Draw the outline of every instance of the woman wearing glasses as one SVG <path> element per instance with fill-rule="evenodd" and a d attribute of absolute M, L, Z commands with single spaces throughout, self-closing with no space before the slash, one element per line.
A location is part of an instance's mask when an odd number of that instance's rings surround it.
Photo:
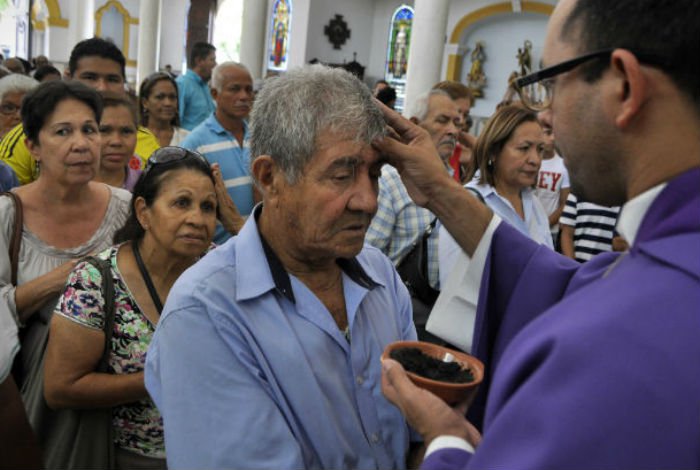
<path fill-rule="evenodd" d="M 142 125 L 148 128 L 157 138 L 161 146 L 178 146 L 190 132 L 185 129 L 179 127 L 178 100 L 178 90 L 174 79 L 166 73 L 157 72 L 147 77 L 141 84 L 139 92 L 139 112 Z"/>
<path fill-rule="evenodd" d="M 479 170 L 479 180 L 468 183 L 465 187 L 479 195 L 494 212 L 517 229 L 539 243 L 553 248 L 547 214 L 535 195 L 534 190 L 540 167 L 544 145 L 543 131 L 534 112 L 518 105 L 508 105 L 501 108 L 490 118 L 475 145 L 474 154 Z M 441 227 L 439 237 L 439 268 L 441 285 L 445 285 L 460 249 L 454 240 L 445 229 Z"/>
<path fill-rule="evenodd" d="M 22 99 L 26 93 L 36 87 L 39 83 L 35 79 L 19 74 L 11 74 L 0 79 L 0 139 L 21 122 L 20 114 Z"/>
<path fill-rule="evenodd" d="M 81 263 L 71 272 L 65 289 L 56 308 L 46 355 L 45 395 L 50 408 L 112 408 L 117 468 L 165 468 L 162 418 L 145 390 L 143 369 L 146 353 L 166 299 L 175 280 L 210 248 L 217 217 L 217 194 L 214 175 L 207 161 L 201 155 L 176 147 L 166 147 L 158 150 L 151 156 L 145 170 L 134 188 L 128 220 L 113 238 L 117 244 L 99 254 L 98 258 L 109 261 L 114 285 L 114 324 L 110 347 L 108 373 L 97 373 L 95 367 L 104 352 L 105 335 L 102 330 L 105 320 L 101 273 L 91 264 Z"/>

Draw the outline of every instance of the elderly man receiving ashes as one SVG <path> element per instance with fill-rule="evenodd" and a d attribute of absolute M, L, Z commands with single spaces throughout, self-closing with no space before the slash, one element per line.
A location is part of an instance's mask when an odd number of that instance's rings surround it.
<path fill-rule="evenodd" d="M 389 260 L 378 249 L 363 245 L 365 233 L 376 210 L 381 159 L 370 143 L 384 132 L 384 122 L 365 85 L 345 71 L 316 66 L 299 69 L 268 81 L 256 99 L 251 125 L 252 174 L 263 195 L 263 203 L 257 206 L 239 234 L 183 274 L 171 291 L 148 354 L 145 383 L 164 418 L 166 454 L 169 468 L 362 469 L 404 469 L 410 434 L 401 414 L 381 395 L 381 353 L 389 342 L 416 339 L 408 293 Z"/>
<path fill-rule="evenodd" d="M 583 266 L 533 242 L 494 216 L 445 175 L 424 132 L 397 116 L 390 117 L 405 143 L 387 139 L 382 147 L 411 185 L 413 196 L 437 215 L 469 255 L 488 244 L 475 327 L 474 352 L 487 361 L 490 383 L 481 443 L 464 418 L 431 394 L 412 385 L 398 363 L 386 360 L 383 386 L 386 396 L 398 405 L 430 444 L 423 469 L 700 469 L 700 378 L 696 364 L 700 354 L 700 147 L 700 4 L 691 0 L 660 2 L 649 0 L 563 0 L 558 3 L 549 25 L 542 59 L 551 67 L 519 80 L 524 104 L 541 111 L 540 119 L 551 125 L 571 176 L 572 191 L 598 204 L 624 205 L 617 228 L 631 244 L 628 253 L 602 253 Z M 524 87 L 540 80 L 547 92 L 545 101 L 535 102 Z"/>

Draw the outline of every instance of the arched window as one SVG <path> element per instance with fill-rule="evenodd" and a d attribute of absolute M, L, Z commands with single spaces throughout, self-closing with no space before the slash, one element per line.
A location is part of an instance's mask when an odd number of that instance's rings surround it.
<path fill-rule="evenodd" d="M 392 16 L 389 32 L 389 38 L 387 48 L 387 56 L 385 68 L 385 79 L 392 87 L 396 89 L 397 97 L 395 107 L 398 111 L 402 111 L 405 93 L 405 88 L 407 68 L 412 30 L 412 23 L 414 15 L 414 9 L 407 5 L 402 5 L 397 8 Z"/>
<path fill-rule="evenodd" d="M 275 0 L 272 11 L 270 33 L 268 44 L 268 54 L 267 69 L 275 71 L 287 71 L 292 9 L 291 0 Z"/>

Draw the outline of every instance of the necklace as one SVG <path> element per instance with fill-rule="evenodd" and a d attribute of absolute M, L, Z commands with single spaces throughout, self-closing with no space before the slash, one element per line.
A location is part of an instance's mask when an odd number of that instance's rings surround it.
<path fill-rule="evenodd" d="M 144 282 L 145 283 L 153 302 L 159 315 L 162 313 L 163 307 L 161 300 L 155 288 L 150 275 L 142 259 L 138 246 L 138 243 L 135 239 L 132 243 L 132 248 L 135 258 L 138 267 Z"/>

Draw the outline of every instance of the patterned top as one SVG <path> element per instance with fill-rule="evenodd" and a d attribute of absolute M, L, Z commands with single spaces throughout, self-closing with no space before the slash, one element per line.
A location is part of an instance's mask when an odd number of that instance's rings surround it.
<path fill-rule="evenodd" d="M 574 228 L 574 254 L 577 261 L 586 262 L 599 253 L 612 251 L 612 240 L 618 234 L 615 230 L 618 216 L 620 211 L 620 206 L 602 206 L 578 199 L 576 195 L 569 193 L 565 207 L 560 219 L 560 224 Z"/>
<path fill-rule="evenodd" d="M 156 327 L 144 315 L 125 283 L 117 266 L 117 255 L 120 246 L 114 246 L 99 254 L 97 258 L 110 260 L 114 282 L 115 308 L 115 317 L 112 344 L 112 352 L 109 359 L 109 371 L 115 374 L 126 374 L 144 371 L 145 355 Z M 165 458 L 162 418 L 151 399 L 147 398 L 142 400 L 113 408 L 113 423 L 115 431 L 115 444 L 122 448 L 150 457 Z M 102 278 L 100 272 L 90 264 L 84 262 L 78 264 L 70 275 L 65 289 L 56 308 L 56 313 L 86 327 L 101 331 L 104 323 L 103 296 L 101 289 Z"/>

